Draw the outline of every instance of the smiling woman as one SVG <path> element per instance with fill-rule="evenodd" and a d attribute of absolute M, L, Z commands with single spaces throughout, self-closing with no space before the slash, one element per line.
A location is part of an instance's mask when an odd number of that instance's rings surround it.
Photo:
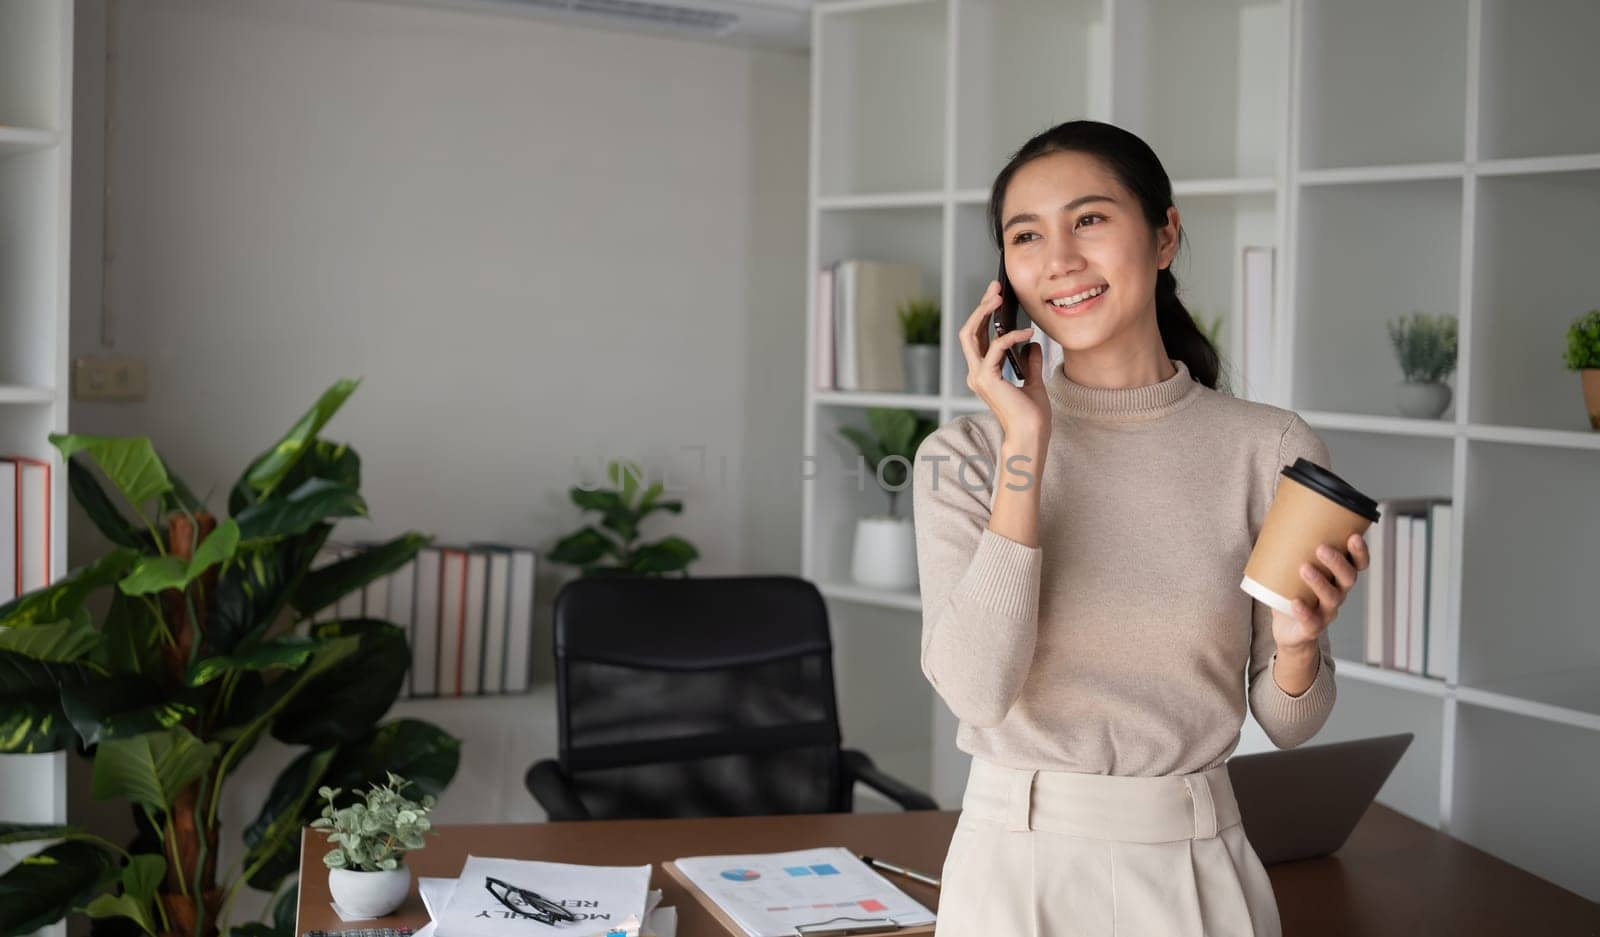
<path fill-rule="evenodd" d="M 1301 457 L 1331 469 L 1328 449 L 1297 413 L 1219 391 L 1220 356 L 1179 299 L 1171 265 L 1183 235 L 1169 180 L 1157 156 L 1136 135 L 1106 123 L 1072 120 L 1028 140 L 996 179 L 987 209 L 1002 269 L 959 332 L 970 386 L 991 410 L 957 417 L 931 434 L 918 451 L 914 498 L 922 620 L 921 670 L 959 720 L 956 746 L 973 756 L 960 820 L 945 863 L 937 934 L 1114 933 L 1280 937 L 1281 924 L 1270 880 L 1244 832 L 1225 761 L 1237 746 L 1247 706 L 1274 745 L 1302 744 L 1324 725 L 1335 701 L 1334 666 L 1326 631 L 1366 554 L 1364 542 L 1349 545 L 1357 563 L 1329 582 L 1318 569 L 1320 609 L 1281 617 L 1237 587 L 1283 466 Z M 1063 360 L 1047 374 L 1027 328 L 982 343 L 1003 295 L 1012 297 L 1063 350 Z M 960 471 L 973 461 L 1005 470 L 1005 483 L 964 484 Z M 1001 357 L 1017 346 L 1027 350 L 1022 387 L 1001 374 Z"/>
<path fill-rule="evenodd" d="M 1126 369 L 1143 365 L 1144 378 L 1165 378 L 1171 374 L 1160 353 L 1185 361 L 1196 381 L 1215 389 L 1220 375 L 1219 356 L 1181 301 L 1171 265 L 1182 237 L 1180 216 L 1172 201 L 1171 185 L 1155 154 L 1136 136 L 1111 124 L 1074 120 L 1031 140 L 998 176 L 990 193 L 990 221 L 1010 285 L 1032 320 L 1064 348 L 1067 375 L 1093 385 L 1105 377 L 1122 384 L 1137 376 Z"/>

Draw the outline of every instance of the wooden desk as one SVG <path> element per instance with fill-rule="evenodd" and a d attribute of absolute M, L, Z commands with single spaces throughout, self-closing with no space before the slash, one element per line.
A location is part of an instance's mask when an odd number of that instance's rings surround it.
<path fill-rule="evenodd" d="M 1454 937 L 1572 937 L 1600 935 L 1600 905 L 1374 803 L 1343 848 L 1330 857 L 1268 866 L 1287 937 L 1450 935 Z M 441 827 L 426 849 L 407 857 L 415 876 L 458 876 L 467 852 L 488 856 L 617 865 L 656 863 L 688 855 L 754 853 L 839 845 L 938 875 L 958 813 L 940 812 L 840 814 L 679 820 L 642 820 Z M 343 927 L 420 926 L 428 919 L 414 888 L 397 914 L 380 921 L 344 925 L 331 908 L 322 856 L 327 849 L 320 834 L 307 830 L 303 833 L 297 934 Z M 721 937 L 726 932 L 659 866 L 652 872 L 652 886 L 664 890 L 663 904 L 678 907 L 680 937 Z M 908 895 L 936 909 L 937 891 L 918 883 L 890 876 Z"/>

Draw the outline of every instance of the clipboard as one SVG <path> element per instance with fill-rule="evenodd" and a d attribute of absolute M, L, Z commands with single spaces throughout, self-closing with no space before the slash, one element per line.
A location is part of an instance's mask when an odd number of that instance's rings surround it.
<path fill-rule="evenodd" d="M 690 893 L 724 928 L 731 937 L 745 937 L 745 929 L 723 911 L 717 902 L 699 888 L 680 870 L 671 859 L 659 863 L 664 870 Z M 856 925 L 857 929 L 841 930 L 834 929 L 824 930 L 807 929 L 800 937 L 824 937 L 835 934 L 888 934 L 897 937 L 910 937 L 914 935 L 933 935 L 934 924 L 900 927 L 885 929 L 881 927 L 871 927 L 863 922 Z M 847 925 L 851 922 L 840 921 L 840 925 Z"/>

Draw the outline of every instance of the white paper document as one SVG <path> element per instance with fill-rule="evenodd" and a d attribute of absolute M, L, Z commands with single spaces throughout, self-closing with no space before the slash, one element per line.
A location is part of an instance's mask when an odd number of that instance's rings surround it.
<path fill-rule="evenodd" d="M 601 937 L 617 930 L 631 937 L 638 934 L 648 906 L 650 866 L 594 866 L 469 856 L 442 908 L 435 908 L 424 898 L 434 916 L 437 937 L 541 937 L 558 934 L 568 937 Z M 530 891 L 578 916 L 578 920 L 546 924 L 522 910 L 527 904 L 503 886 Z M 443 896 L 436 889 L 433 901 Z"/>
<path fill-rule="evenodd" d="M 418 891 L 431 921 L 413 933 L 413 937 L 435 937 L 437 919 L 453 893 L 457 882 L 454 878 L 418 877 Z M 676 907 L 670 906 L 659 906 L 664 894 L 659 888 L 648 891 L 644 922 L 639 931 L 640 937 L 676 937 L 677 923 Z"/>
<path fill-rule="evenodd" d="M 793 937 L 797 925 L 842 924 L 880 920 L 907 927 L 932 923 L 935 916 L 842 846 L 770 854 L 707 856 L 677 859 L 675 865 L 693 884 L 707 894 L 752 937 Z"/>

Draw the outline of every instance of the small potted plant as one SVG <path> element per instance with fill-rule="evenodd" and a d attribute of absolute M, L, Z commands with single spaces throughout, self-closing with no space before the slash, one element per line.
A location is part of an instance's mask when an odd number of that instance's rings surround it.
<path fill-rule="evenodd" d="M 1580 371 L 1581 384 L 1591 429 L 1600 431 L 1600 309 L 1594 309 L 1574 320 L 1566 334 L 1565 364 L 1568 369 Z"/>
<path fill-rule="evenodd" d="M 919 298 L 906 301 L 896 306 L 904 340 L 902 352 L 905 377 L 905 390 L 910 393 L 927 394 L 938 394 L 940 378 L 940 307 L 932 298 Z"/>
<path fill-rule="evenodd" d="M 916 561 L 915 538 L 910 519 L 899 516 L 896 511 L 897 497 L 901 490 L 909 486 L 916 453 L 921 443 L 936 427 L 935 423 L 908 410 L 887 408 L 867 408 L 870 433 L 857 427 L 842 427 L 839 432 L 857 447 L 889 498 L 889 513 L 858 518 L 853 542 L 852 576 L 858 584 L 887 589 L 909 589 L 916 585 Z"/>
<path fill-rule="evenodd" d="M 1388 323 L 1388 331 L 1405 380 L 1398 385 L 1398 408 L 1404 416 L 1436 420 L 1448 407 L 1452 398 L 1452 388 L 1443 381 L 1455 369 L 1457 350 L 1457 323 L 1454 317 L 1443 315 L 1426 315 L 1418 311 Z"/>
<path fill-rule="evenodd" d="M 682 501 L 660 499 L 665 486 L 659 481 L 641 489 L 642 472 L 637 463 L 612 460 L 606 469 L 613 488 L 604 489 L 575 486 L 569 489 L 570 498 L 579 508 L 601 514 L 598 526 L 588 525 L 562 538 L 546 556 L 555 563 L 580 567 L 582 576 L 664 576 L 671 572 L 687 578 L 689 565 L 700 557 L 697 548 L 681 537 L 669 536 L 653 542 L 638 543 L 642 521 L 657 510 L 680 514 L 683 508 Z"/>
<path fill-rule="evenodd" d="M 320 787 L 319 796 L 328 801 L 319 818 L 311 822 L 312 828 L 325 832 L 333 847 L 323 858 L 329 870 L 329 889 L 334 902 L 347 915 L 361 918 L 382 917 L 398 908 L 410 888 L 411 871 L 402 863 L 406 852 L 423 848 L 425 835 L 432 827 L 427 817 L 436 802 L 432 795 L 424 795 L 419 802 L 408 799 L 402 792 L 411 783 L 389 771 L 385 785 L 372 784 L 369 791 L 354 793 L 360 800 L 343 807 L 335 806 L 340 788 Z"/>

